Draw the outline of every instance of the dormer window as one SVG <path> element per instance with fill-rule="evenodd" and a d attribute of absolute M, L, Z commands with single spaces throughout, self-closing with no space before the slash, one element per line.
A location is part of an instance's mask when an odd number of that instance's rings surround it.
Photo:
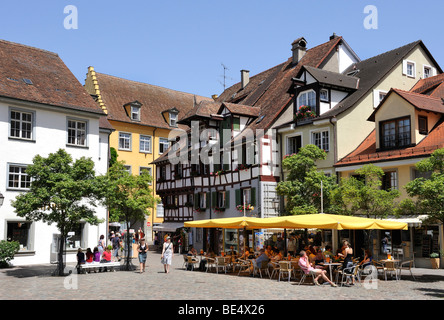
<path fill-rule="evenodd" d="M 381 149 L 394 149 L 398 148 L 407 147 L 411 144 L 411 134 L 410 117 L 391 120 L 380 122 L 380 143 Z"/>
<path fill-rule="evenodd" d="M 174 112 L 170 112 L 169 115 L 170 122 L 170 126 L 175 127 L 177 127 L 177 120 L 178 114 Z"/>
<path fill-rule="evenodd" d="M 131 120 L 138 121 L 140 121 L 140 107 L 138 106 L 131 106 Z"/>

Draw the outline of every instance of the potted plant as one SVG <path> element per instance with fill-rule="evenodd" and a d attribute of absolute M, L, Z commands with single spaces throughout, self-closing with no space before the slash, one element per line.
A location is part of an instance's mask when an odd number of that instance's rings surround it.
<path fill-rule="evenodd" d="M 312 108 L 310 107 L 305 105 L 301 105 L 296 113 L 294 117 L 295 120 L 299 120 L 299 121 L 307 119 L 315 118 L 316 117 L 316 113 L 310 109 Z"/>
<path fill-rule="evenodd" d="M 440 265 L 440 254 L 436 252 L 430 254 L 430 258 L 431 264 L 433 269 L 439 269 Z"/>

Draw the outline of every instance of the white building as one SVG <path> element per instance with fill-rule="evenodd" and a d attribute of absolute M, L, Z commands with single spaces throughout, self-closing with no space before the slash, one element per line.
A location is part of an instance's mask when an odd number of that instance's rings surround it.
<path fill-rule="evenodd" d="M 28 190 L 31 182 L 26 173 L 26 166 L 32 164 L 34 156 L 39 155 L 45 157 L 61 148 L 65 149 L 75 159 L 85 156 L 94 160 L 97 174 L 103 174 L 107 171 L 109 147 L 108 138 L 112 128 L 107 121 L 103 112 L 66 66 L 57 54 L 39 49 L 5 41 L 0 41 L 0 124 L 0 192 L 5 198 L 0 210 L 0 240 L 15 240 L 20 242 L 20 250 L 12 261 L 12 265 L 45 264 L 57 260 L 53 241 L 59 233 L 55 224 L 49 225 L 45 223 L 28 221 L 16 215 L 10 203 L 17 195 Z M 93 249 L 97 244 L 100 235 L 106 235 L 106 221 L 98 226 L 92 226 L 82 222 L 71 232 L 75 233 L 68 242 L 66 262 L 76 261 L 77 247 Z M 107 208 L 97 207 L 96 215 L 103 220 L 107 218 Z"/>

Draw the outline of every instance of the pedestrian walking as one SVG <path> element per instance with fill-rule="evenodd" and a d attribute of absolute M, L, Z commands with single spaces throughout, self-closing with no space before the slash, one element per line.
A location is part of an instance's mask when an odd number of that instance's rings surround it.
<path fill-rule="evenodd" d="M 161 257 L 161 262 L 164 266 L 165 273 L 169 273 L 169 269 L 172 262 L 172 258 L 174 250 L 173 245 L 171 242 L 171 239 L 169 235 L 168 237 L 167 235 L 166 240 L 163 244 L 162 254 Z"/>
<path fill-rule="evenodd" d="M 140 274 L 144 272 L 145 272 L 145 270 L 147 255 L 148 247 L 146 243 L 144 238 L 141 238 L 139 242 L 138 249 L 138 255 L 140 266 Z"/>
<path fill-rule="evenodd" d="M 121 244 L 120 235 L 118 232 L 112 239 L 112 241 L 113 257 L 114 261 L 120 261 L 119 253 L 120 247 L 121 249 Z"/>
<path fill-rule="evenodd" d="M 105 244 L 104 235 L 101 235 L 99 239 L 98 245 L 97 247 L 100 254 L 101 255 L 105 249 Z"/>

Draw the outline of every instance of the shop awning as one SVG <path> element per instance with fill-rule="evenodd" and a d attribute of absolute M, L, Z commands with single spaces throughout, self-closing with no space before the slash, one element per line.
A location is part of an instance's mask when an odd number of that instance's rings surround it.
<path fill-rule="evenodd" d="M 275 228 L 298 229 L 309 229 L 313 228 L 324 229 L 333 229 L 340 230 L 347 229 L 351 230 L 374 229 L 401 230 L 408 230 L 408 223 L 376 219 L 372 219 L 350 216 L 326 214 L 309 214 L 307 215 L 285 216 L 269 218 L 259 218 L 243 217 L 215 219 L 201 220 L 189 222 L 185 222 L 185 227 L 210 228 L 236 228 L 259 229 Z"/>
<path fill-rule="evenodd" d="M 170 232 L 174 232 L 179 228 L 183 228 L 184 226 L 184 222 L 166 222 L 156 226 L 153 226 L 153 230 L 156 231 Z"/>
<path fill-rule="evenodd" d="M 425 215 L 419 215 L 417 216 L 405 216 L 398 218 L 393 216 L 389 216 L 387 219 L 384 220 L 399 222 L 408 223 L 406 224 L 410 227 L 419 227 L 421 226 L 423 222 L 421 222 L 429 216 Z"/>
<path fill-rule="evenodd" d="M 245 228 L 249 229 L 258 228 L 255 226 L 265 219 L 250 217 L 245 217 L 235 217 L 214 219 L 198 220 L 185 222 L 184 225 L 185 227 L 202 228 L 219 228 L 234 229 Z"/>

